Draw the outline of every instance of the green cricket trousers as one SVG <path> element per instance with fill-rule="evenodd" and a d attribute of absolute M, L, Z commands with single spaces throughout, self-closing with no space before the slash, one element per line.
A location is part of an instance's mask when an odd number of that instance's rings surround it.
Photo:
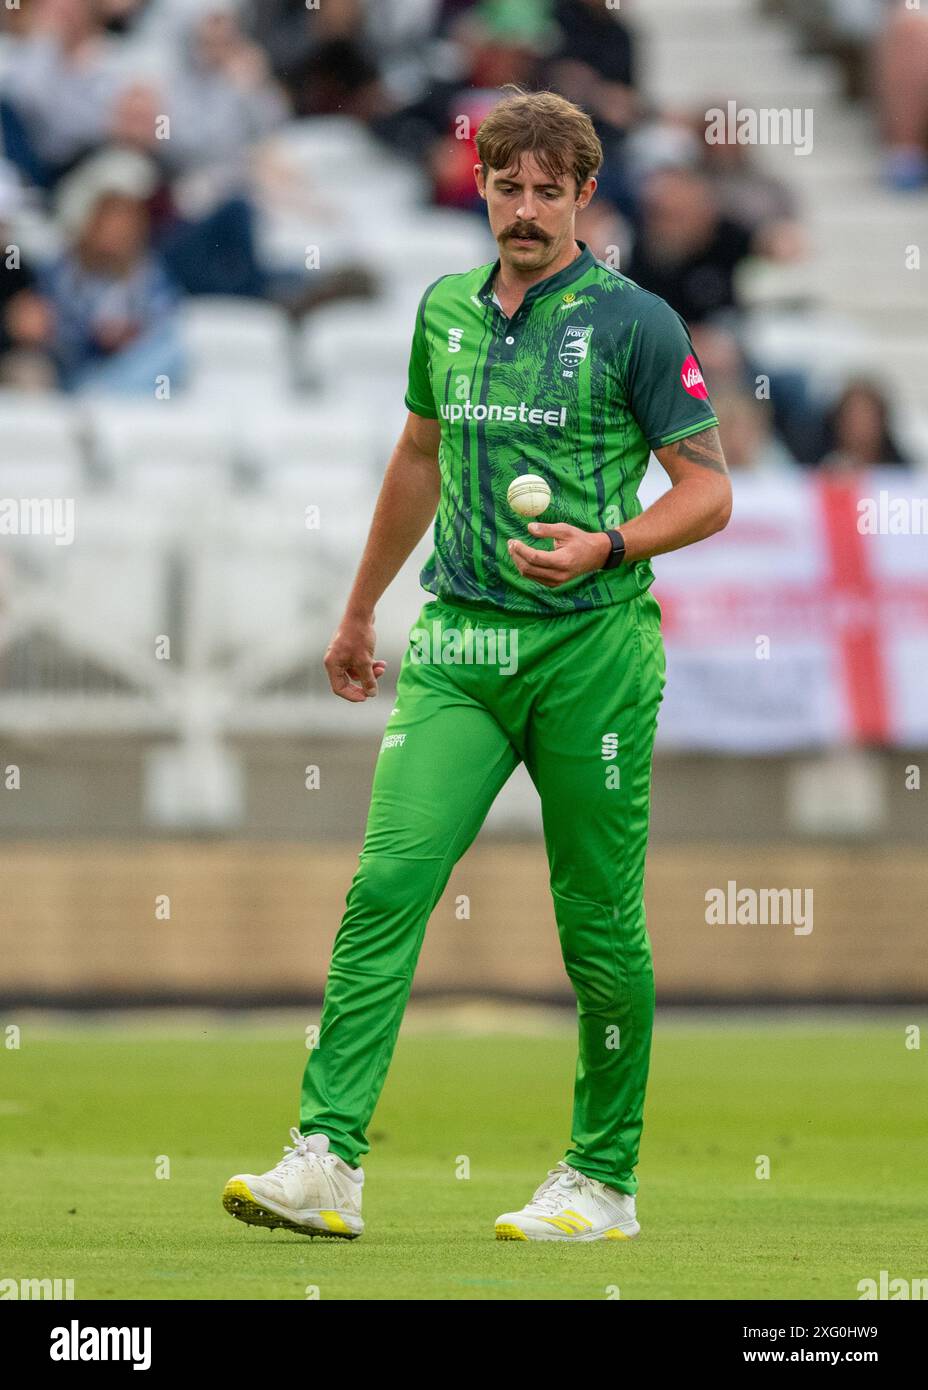
<path fill-rule="evenodd" d="M 426 602 L 410 635 L 375 771 L 365 839 L 332 952 L 318 1040 L 306 1063 L 301 1094 L 300 1131 L 327 1133 L 331 1149 L 354 1167 L 369 1150 L 366 1133 L 387 1076 L 427 924 L 454 866 L 473 841 L 494 799 L 521 759 L 539 793 L 555 915 L 564 964 L 577 998 L 579 1042 L 568 1165 L 613 1187 L 634 1195 L 654 1014 L 653 968 L 643 902 L 643 879 L 649 818 L 652 748 L 666 674 L 658 603 L 649 590 L 606 608 L 547 615 L 513 613 L 443 600 Z"/>

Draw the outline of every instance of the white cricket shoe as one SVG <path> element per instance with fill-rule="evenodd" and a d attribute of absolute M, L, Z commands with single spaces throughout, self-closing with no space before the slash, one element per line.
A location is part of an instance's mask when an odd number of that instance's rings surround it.
<path fill-rule="evenodd" d="M 362 1167 L 352 1168 L 336 1154 L 329 1152 L 329 1137 L 321 1132 L 304 1136 L 294 1127 L 289 1131 L 294 1146 L 285 1145 L 285 1157 L 272 1169 L 262 1175 L 240 1174 L 229 1179 L 223 1191 L 222 1204 L 229 1213 L 247 1224 L 285 1229 L 311 1236 L 319 1235 L 352 1239 L 360 1235 L 365 1227 L 360 1213 L 364 1175 Z"/>
<path fill-rule="evenodd" d="M 573 1169 L 562 1160 L 549 1173 L 528 1204 L 519 1211 L 504 1213 L 495 1220 L 496 1239 L 507 1240 L 564 1240 L 581 1241 L 632 1239 L 641 1231 L 635 1212 L 635 1197 L 618 1191 Z"/>

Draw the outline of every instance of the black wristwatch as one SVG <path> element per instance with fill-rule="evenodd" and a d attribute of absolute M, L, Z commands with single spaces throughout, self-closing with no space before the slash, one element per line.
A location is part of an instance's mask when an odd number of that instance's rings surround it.
<path fill-rule="evenodd" d="M 605 532 L 610 538 L 612 548 L 601 568 L 605 570 L 613 569 L 622 563 L 625 553 L 625 543 L 619 531 L 614 529 L 610 529 Z"/>

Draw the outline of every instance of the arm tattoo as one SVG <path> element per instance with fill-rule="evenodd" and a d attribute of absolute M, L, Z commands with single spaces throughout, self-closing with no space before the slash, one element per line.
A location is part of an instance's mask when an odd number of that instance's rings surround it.
<path fill-rule="evenodd" d="M 673 446 L 680 457 L 701 465 L 721 474 L 727 474 L 728 470 L 726 465 L 717 427 L 710 427 L 705 430 L 680 440 Z"/>

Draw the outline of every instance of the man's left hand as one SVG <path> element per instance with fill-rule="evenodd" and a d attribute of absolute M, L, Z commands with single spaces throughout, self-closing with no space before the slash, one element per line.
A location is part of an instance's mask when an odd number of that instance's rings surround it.
<path fill-rule="evenodd" d="M 555 588 L 578 576 L 601 569 L 611 550 L 610 538 L 604 531 L 588 532 L 567 523 L 552 523 L 530 522 L 527 529 L 535 537 L 553 537 L 555 547 L 553 551 L 535 549 L 518 540 L 509 540 L 508 545 L 509 553 L 521 574 L 551 588 Z"/>

